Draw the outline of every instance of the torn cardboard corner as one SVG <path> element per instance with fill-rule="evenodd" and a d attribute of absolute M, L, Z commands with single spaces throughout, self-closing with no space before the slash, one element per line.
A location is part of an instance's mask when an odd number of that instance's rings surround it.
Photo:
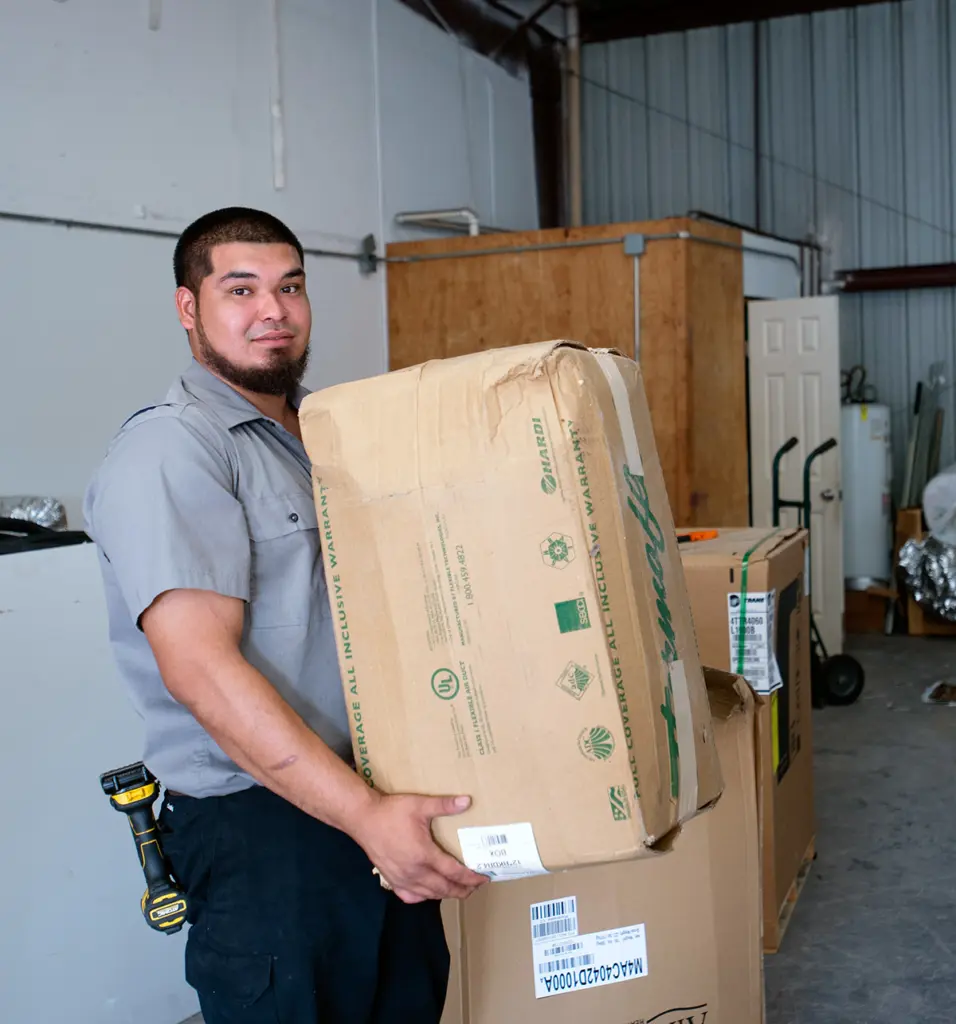
<path fill-rule="evenodd" d="M 722 787 L 682 570 L 639 368 L 628 359 L 554 342 L 501 349 L 427 364 L 319 392 L 306 399 L 300 411 L 304 441 L 312 461 L 323 553 L 359 772 L 385 792 L 471 794 L 474 804 L 466 814 L 433 822 L 436 839 L 470 866 L 497 879 L 638 856 L 717 797 Z"/>
<path fill-rule="evenodd" d="M 483 889 L 465 901 L 444 901 L 442 909 L 452 966 L 442 1024 L 499 1024 L 510 1020 L 533 1024 L 634 1024 L 635 1020 L 664 1024 L 761 1024 L 763 1017 L 760 862 L 755 776 L 754 698 L 742 679 L 707 669 L 706 674 L 716 744 L 725 778 L 725 792 L 715 807 L 684 826 L 669 853 L 658 858 L 586 868 Z"/>
<path fill-rule="evenodd" d="M 701 657 L 705 663 L 742 674 L 760 695 L 757 713 L 758 745 L 757 779 L 760 793 L 764 857 L 764 935 L 767 952 L 778 950 L 787 918 L 783 916 L 804 862 L 812 852 L 815 832 L 810 685 L 809 597 L 804 593 L 806 532 L 796 528 L 719 530 L 716 539 L 683 545 L 681 550 Z"/>

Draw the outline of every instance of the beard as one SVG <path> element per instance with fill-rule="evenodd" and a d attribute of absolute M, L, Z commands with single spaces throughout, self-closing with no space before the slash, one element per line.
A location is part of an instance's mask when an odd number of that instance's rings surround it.
<path fill-rule="evenodd" d="M 308 345 L 300 356 L 296 357 L 280 350 L 270 351 L 270 363 L 262 367 L 242 367 L 235 364 L 213 348 L 197 314 L 196 329 L 200 352 L 205 363 L 216 375 L 231 385 L 258 394 L 277 396 L 282 395 L 292 401 L 308 367 L 310 351 Z"/>

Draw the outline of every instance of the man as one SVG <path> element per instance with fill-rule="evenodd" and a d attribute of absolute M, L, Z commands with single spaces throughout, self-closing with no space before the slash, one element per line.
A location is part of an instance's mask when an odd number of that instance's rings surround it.
<path fill-rule="evenodd" d="M 232 207 L 206 215 L 184 230 L 175 250 L 176 304 L 194 359 L 162 404 L 139 412 L 124 424 L 86 494 L 86 524 L 99 549 L 115 655 L 146 727 L 146 762 L 167 787 L 159 825 L 174 874 L 187 889 L 191 906 L 185 977 L 197 989 L 206 1024 L 288 1024 L 439 1021 L 449 966 L 437 900 L 467 896 L 485 880 L 437 848 L 430 834 L 431 817 L 465 810 L 468 798 L 383 795 L 367 787 L 352 769 L 346 710 L 338 670 L 308 463 L 296 418 L 312 327 L 301 244 L 284 224 L 263 212 Z M 388 893 L 373 872 L 373 865 L 395 890 Z"/>

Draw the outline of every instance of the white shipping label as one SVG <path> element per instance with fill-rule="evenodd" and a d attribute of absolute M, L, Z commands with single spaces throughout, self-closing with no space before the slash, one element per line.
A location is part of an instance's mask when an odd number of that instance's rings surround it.
<path fill-rule="evenodd" d="M 772 691 L 784 688 L 784 682 L 775 653 L 772 656 Z"/>
<path fill-rule="evenodd" d="M 489 876 L 494 881 L 523 878 L 547 873 L 540 859 L 531 824 L 524 822 L 505 825 L 459 828 L 458 835 L 464 864 L 473 871 Z"/>
<path fill-rule="evenodd" d="M 780 688 L 783 684 L 774 653 L 774 625 L 775 591 L 747 593 L 746 600 L 738 593 L 728 594 L 728 609 L 730 656 L 731 670 L 743 676 L 757 693 L 766 695 Z"/>
<path fill-rule="evenodd" d="M 558 938 L 578 935 L 577 898 L 572 896 L 556 900 L 533 904 L 530 908 L 530 919 L 533 945 L 540 942 L 549 943 Z"/>
<path fill-rule="evenodd" d="M 531 905 L 532 955 L 536 998 L 543 998 L 568 992 L 603 986 L 646 976 L 648 972 L 645 927 L 641 924 L 582 935 L 577 934 L 577 902 L 575 896 Z"/>

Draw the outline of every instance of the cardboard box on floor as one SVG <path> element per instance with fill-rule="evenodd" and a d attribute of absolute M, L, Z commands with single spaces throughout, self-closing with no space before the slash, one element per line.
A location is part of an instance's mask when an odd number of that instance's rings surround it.
<path fill-rule="evenodd" d="M 468 865 L 497 879 L 644 855 L 655 842 L 719 797 L 721 781 L 679 553 L 638 365 L 629 359 L 565 342 L 489 350 L 332 388 L 307 397 L 300 411 L 304 442 L 312 461 L 319 525 L 358 770 L 385 792 L 469 793 L 474 806 L 462 816 L 435 820 L 436 839 Z"/>
<path fill-rule="evenodd" d="M 759 695 L 757 771 L 763 837 L 764 931 L 765 951 L 774 953 L 779 947 L 803 863 L 812 854 L 815 834 L 810 677 L 809 601 L 804 592 L 806 534 L 804 530 L 755 528 L 723 531 L 713 540 L 682 545 L 683 560 L 701 657 L 706 664 L 741 672 Z"/>
<path fill-rule="evenodd" d="M 717 805 L 684 826 L 670 851 L 652 859 L 586 868 L 486 888 L 465 902 L 446 901 L 442 909 L 453 966 L 442 1024 L 635 1024 L 760 1024 L 763 1018 L 760 863 L 755 777 L 754 700 L 743 680 L 706 669 L 717 745 L 726 787 Z"/>

